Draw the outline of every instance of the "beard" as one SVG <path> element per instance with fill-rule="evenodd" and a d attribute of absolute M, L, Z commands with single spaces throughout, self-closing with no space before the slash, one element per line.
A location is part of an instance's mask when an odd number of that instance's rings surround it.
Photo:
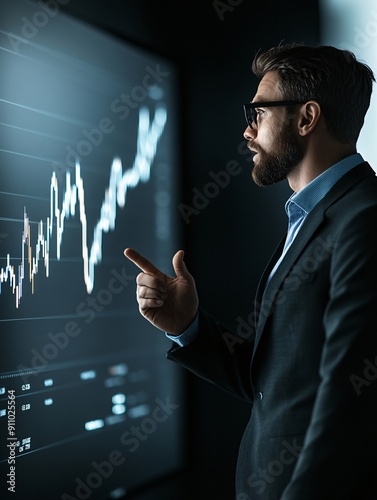
<path fill-rule="evenodd" d="M 297 138 L 290 128 L 286 128 L 280 136 L 279 140 L 275 145 L 272 151 L 267 152 L 258 146 L 253 146 L 258 155 L 258 161 L 255 163 L 251 174 L 254 181 L 258 186 L 263 187 L 275 184 L 280 181 L 286 179 L 288 174 L 293 171 L 302 160 L 304 156 L 304 152 Z"/>

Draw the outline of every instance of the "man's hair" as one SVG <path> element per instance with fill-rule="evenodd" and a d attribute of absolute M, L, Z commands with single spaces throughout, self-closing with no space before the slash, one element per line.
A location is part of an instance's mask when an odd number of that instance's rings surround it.
<path fill-rule="evenodd" d="M 373 83 L 375 79 L 373 72 L 369 66 L 357 60 L 352 52 L 329 46 L 323 46 L 311 47 L 295 43 L 275 47 L 256 55 L 252 64 L 252 71 L 258 78 L 262 78 L 268 71 L 276 71 L 279 78 L 279 88 L 283 95 L 283 99 L 305 101 L 316 100 L 320 105 L 329 134 L 337 141 L 345 144 L 356 143 L 364 122 L 365 115 L 370 105 Z"/>

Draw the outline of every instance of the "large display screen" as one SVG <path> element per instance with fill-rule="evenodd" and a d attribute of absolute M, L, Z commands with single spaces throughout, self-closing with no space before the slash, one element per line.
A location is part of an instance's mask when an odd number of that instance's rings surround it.
<path fill-rule="evenodd" d="M 122 254 L 125 247 L 135 247 L 165 271 L 171 273 L 171 257 L 179 246 L 178 204 L 179 200 L 177 87 L 178 71 L 171 61 L 68 16 L 60 9 L 67 1 L 34 2 L 23 0 L 0 0 L 0 10 L 0 452 L 0 498 L 41 500 L 104 499 L 122 498 L 140 486 L 182 467 L 183 409 L 179 369 L 164 356 L 170 341 L 139 315 L 135 294 L 135 278 L 138 271 Z"/>

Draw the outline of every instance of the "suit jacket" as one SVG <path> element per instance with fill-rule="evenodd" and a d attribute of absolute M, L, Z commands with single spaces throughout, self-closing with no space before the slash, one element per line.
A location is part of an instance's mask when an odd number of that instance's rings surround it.
<path fill-rule="evenodd" d="M 251 402 L 251 415 L 240 445 L 236 475 L 236 500 L 377 500 L 377 178 L 371 167 L 365 162 L 346 173 L 308 215 L 297 236 L 272 278 L 267 279 L 282 250 L 284 237 L 266 268 L 257 290 L 254 309 L 235 332 L 230 332 L 204 311 L 199 310 L 199 332 L 195 340 L 186 347 L 173 346 L 167 353 L 168 358 L 181 364 L 199 376 L 234 394 Z"/>

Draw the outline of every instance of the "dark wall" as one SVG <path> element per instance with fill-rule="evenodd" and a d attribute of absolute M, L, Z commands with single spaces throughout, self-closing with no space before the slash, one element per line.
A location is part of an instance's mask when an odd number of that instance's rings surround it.
<path fill-rule="evenodd" d="M 243 133 L 245 126 L 241 103 L 251 100 L 258 82 L 253 78 L 250 68 L 252 59 L 256 51 L 284 42 L 296 41 L 311 44 L 318 44 L 319 34 L 317 0 L 300 1 L 296 0 L 226 0 L 222 1 L 200 0 L 72 0 L 63 9 L 80 18 L 173 58 L 181 68 L 182 116 L 181 143 L 183 179 L 182 203 L 195 209 L 195 213 L 182 216 L 182 227 L 185 237 L 186 261 L 197 282 L 201 305 L 230 327 L 237 328 L 240 317 L 246 320 L 252 309 L 252 301 L 259 277 L 271 253 L 285 230 L 286 220 L 283 204 L 291 192 L 285 183 L 268 188 L 259 188 L 253 184 L 250 175 L 252 164 L 244 146 Z M 223 393 L 209 384 L 188 376 L 189 422 L 189 448 L 194 473 L 179 484 L 191 499 L 232 498 L 233 478 L 238 444 L 250 410 L 247 404 Z M 233 174 L 216 193 L 211 176 L 231 166 Z M 148 498 L 185 498 L 181 489 L 179 496 L 166 490 L 160 494 L 155 490 Z M 212 197 L 200 206 L 194 196 L 194 188 Z M 200 481 L 207 485 L 198 491 Z"/>

